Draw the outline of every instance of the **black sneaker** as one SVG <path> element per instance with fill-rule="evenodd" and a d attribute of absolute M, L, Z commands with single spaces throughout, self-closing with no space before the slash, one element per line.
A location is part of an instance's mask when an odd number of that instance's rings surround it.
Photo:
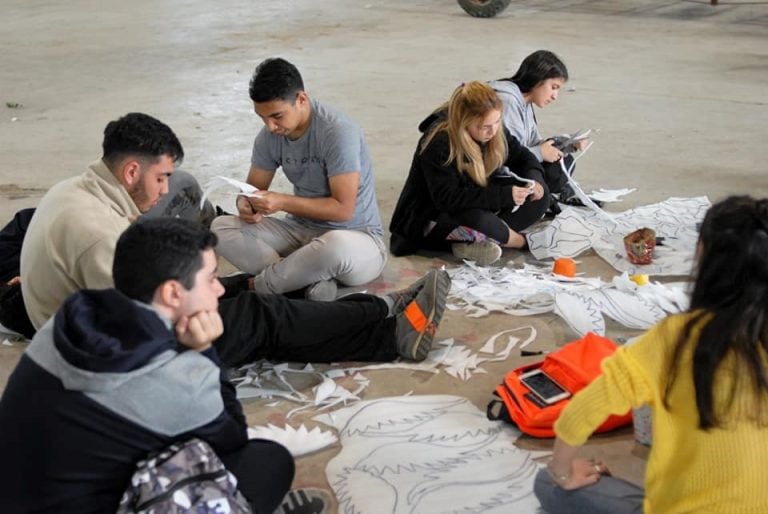
<path fill-rule="evenodd" d="M 579 199 L 574 193 L 572 196 L 566 197 L 561 196 L 560 203 L 571 206 L 581 207 L 585 207 L 585 205 L 580 198 Z M 589 199 L 597 206 L 601 208 L 603 207 L 603 202 L 599 200 L 593 198 Z"/>
<path fill-rule="evenodd" d="M 236 274 L 223 277 L 219 277 L 219 280 L 224 287 L 225 291 L 221 298 L 231 298 L 236 296 L 241 292 L 249 290 L 249 280 L 254 276 L 247 273 L 238 273 Z"/>
<path fill-rule="evenodd" d="M 288 491 L 280 506 L 275 510 L 274 514 L 324 514 L 330 502 L 329 494 L 325 490 L 316 488 L 301 488 Z"/>

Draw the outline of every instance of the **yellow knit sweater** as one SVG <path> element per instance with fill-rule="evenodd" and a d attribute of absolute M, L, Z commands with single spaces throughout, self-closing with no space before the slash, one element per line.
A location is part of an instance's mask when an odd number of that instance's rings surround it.
<path fill-rule="evenodd" d="M 731 388 L 737 387 L 737 400 L 721 419 L 727 420 L 726 426 L 705 431 L 699 430 L 691 361 L 691 344 L 683 354 L 677 377 L 669 398 L 669 411 L 662 403 L 672 352 L 678 336 L 690 314 L 682 314 L 670 317 L 650 330 L 636 343 L 623 347 L 603 362 L 603 374 L 589 386 L 578 393 L 564 410 L 555 425 L 556 434 L 569 445 L 580 446 L 609 414 L 620 414 L 643 404 L 649 404 L 653 414 L 653 441 L 646 471 L 644 511 L 648 513 L 768 513 L 768 428 L 761 428 L 749 419 L 757 410 L 755 399 L 743 382 L 734 386 L 734 378 L 747 376 L 745 370 L 738 368 L 734 359 L 726 359 L 716 376 L 715 412 L 719 414 L 724 411 L 725 400 Z"/>

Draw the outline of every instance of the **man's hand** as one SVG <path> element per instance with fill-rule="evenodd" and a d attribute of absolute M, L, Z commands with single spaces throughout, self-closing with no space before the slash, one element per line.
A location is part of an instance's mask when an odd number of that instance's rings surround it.
<path fill-rule="evenodd" d="M 551 163 L 559 161 L 563 157 L 563 153 L 555 147 L 553 145 L 554 141 L 550 139 L 545 141 L 539 145 L 543 160 L 546 162 Z"/>
<path fill-rule="evenodd" d="M 253 204 L 250 197 L 242 196 L 238 196 L 236 200 L 236 205 L 240 219 L 247 223 L 251 224 L 260 223 L 263 219 L 263 214 L 256 209 Z"/>
<path fill-rule="evenodd" d="M 260 191 L 257 197 L 249 198 L 251 207 L 260 213 L 268 215 L 284 210 L 284 202 L 286 198 L 286 195 L 271 191 Z"/>
<path fill-rule="evenodd" d="M 213 341 L 219 337 L 223 332 L 223 323 L 218 311 L 201 311 L 191 316 L 184 316 L 179 319 L 175 326 L 178 341 L 182 345 L 192 350 L 200 352 L 207 350 L 211 345 Z"/>

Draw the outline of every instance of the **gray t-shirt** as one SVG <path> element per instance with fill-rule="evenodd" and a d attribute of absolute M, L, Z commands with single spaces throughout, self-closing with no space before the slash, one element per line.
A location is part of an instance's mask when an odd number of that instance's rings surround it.
<path fill-rule="evenodd" d="M 274 172 L 280 166 L 294 188 L 294 195 L 307 198 L 331 197 L 328 178 L 336 175 L 358 171 L 360 175 L 354 214 L 350 220 L 342 222 L 320 221 L 289 215 L 294 219 L 312 227 L 335 229 L 348 229 L 367 230 L 379 236 L 383 234 L 374 186 L 372 164 L 369 151 L 362 130 L 344 114 L 311 99 L 311 116 L 309 128 L 298 140 L 292 141 L 285 136 L 272 134 L 264 127 L 255 138 L 252 156 L 252 166 Z"/>

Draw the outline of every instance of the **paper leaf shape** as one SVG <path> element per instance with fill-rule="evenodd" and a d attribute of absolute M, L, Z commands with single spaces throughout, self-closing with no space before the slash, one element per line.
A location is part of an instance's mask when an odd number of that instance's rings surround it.
<path fill-rule="evenodd" d="M 291 425 L 286 425 L 283 429 L 269 423 L 267 426 L 256 426 L 248 428 L 248 439 L 265 439 L 277 442 L 286 447 L 294 457 L 308 454 L 325 448 L 333 444 L 337 441 L 337 437 L 330 431 L 323 431 L 317 426 L 308 431 L 305 425 L 301 424 L 298 429 L 294 429 Z"/>

